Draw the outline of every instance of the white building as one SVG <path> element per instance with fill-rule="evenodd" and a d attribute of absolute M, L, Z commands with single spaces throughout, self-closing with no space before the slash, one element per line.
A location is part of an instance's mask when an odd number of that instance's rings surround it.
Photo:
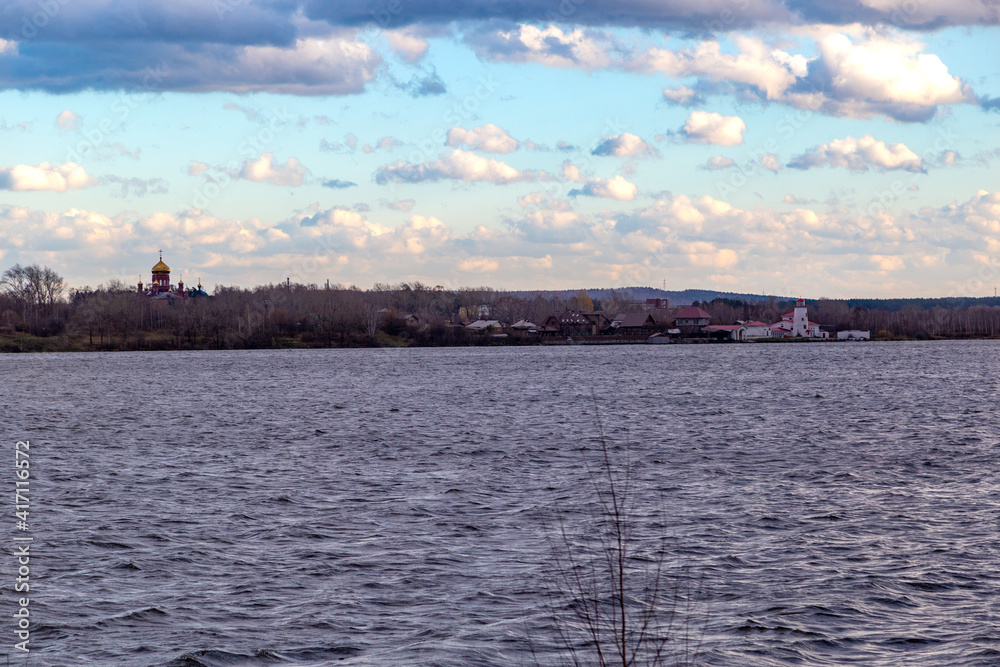
<path fill-rule="evenodd" d="M 770 326 L 763 322 L 758 321 L 742 322 L 746 330 L 746 339 L 764 338 L 768 338 L 772 336 L 771 330 Z"/>
<path fill-rule="evenodd" d="M 830 334 L 821 330 L 819 324 L 809 321 L 805 301 L 799 298 L 792 312 L 784 314 L 781 321 L 770 325 L 771 337 L 778 337 L 828 338 Z"/>

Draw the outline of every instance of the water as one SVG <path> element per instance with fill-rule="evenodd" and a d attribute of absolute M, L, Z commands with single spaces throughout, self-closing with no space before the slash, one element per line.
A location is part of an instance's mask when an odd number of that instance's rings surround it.
<path fill-rule="evenodd" d="M 586 531 L 599 414 L 617 458 L 634 463 L 638 547 L 665 534 L 671 577 L 684 567 L 698 583 L 683 590 L 694 602 L 686 625 L 700 643 L 702 663 L 715 665 L 850 664 L 990 665 L 1000 663 L 1000 605 L 997 405 L 1000 346 L 995 342 L 291 351 L 1 356 L 3 450 L 12 461 L 14 440 L 31 439 L 31 665 L 530 665 L 529 637 L 544 664 L 552 657 L 550 599 L 541 593 L 553 582 L 553 512 L 559 507 L 574 541 Z M 23 663 L 13 644 L 12 555 L 1 561 L 0 650 Z M 6 552 L 13 552 L 13 506 Z"/>

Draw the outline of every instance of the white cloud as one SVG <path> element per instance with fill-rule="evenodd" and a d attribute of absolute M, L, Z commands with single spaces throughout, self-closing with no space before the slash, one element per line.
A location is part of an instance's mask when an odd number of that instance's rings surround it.
<path fill-rule="evenodd" d="M 468 130 L 461 127 L 455 127 L 450 129 L 447 134 L 447 145 L 453 147 L 464 147 L 470 150 L 476 150 L 489 153 L 498 153 L 502 154 L 514 152 L 519 148 L 519 142 L 510 136 L 503 128 L 491 123 Z"/>
<path fill-rule="evenodd" d="M 722 53 L 720 44 L 716 41 L 705 41 L 693 48 L 678 50 L 651 48 L 636 55 L 634 61 L 628 64 L 628 68 L 650 72 L 660 72 L 674 78 L 693 76 L 703 77 L 713 81 L 731 81 L 753 86 L 762 92 L 767 99 L 778 99 L 799 78 L 807 73 L 807 59 L 800 55 L 793 55 L 769 47 L 760 39 L 734 34 L 732 38 L 740 53 Z"/>
<path fill-rule="evenodd" d="M 657 276 L 677 283 L 704 278 L 706 287 L 737 281 L 747 289 L 771 293 L 776 289 L 836 296 L 906 295 L 953 290 L 965 294 L 980 265 L 994 267 L 1000 248 L 1000 192 L 980 191 L 963 203 L 862 219 L 839 210 L 814 211 L 790 197 L 797 206 L 739 208 L 711 197 L 672 196 L 647 206 L 617 212 L 605 211 L 586 215 L 572 210 L 565 201 L 536 195 L 510 228 L 479 228 L 459 234 L 439 217 L 414 215 L 401 224 L 388 225 L 346 208 L 318 209 L 274 222 L 217 218 L 195 210 L 167 213 L 109 215 L 76 209 L 53 213 L 0 205 L 0 243 L 8 262 L 45 262 L 78 285 L 98 282 L 102 271 L 129 256 L 142 258 L 136 268 L 145 274 L 149 265 L 144 258 L 160 244 L 181 265 L 193 259 L 206 283 L 264 284 L 286 270 L 306 281 L 332 280 L 362 283 L 420 279 L 433 285 L 456 270 L 497 267 L 517 288 L 574 284 L 590 279 L 607 285 L 648 283 L 648 263 L 655 258 Z"/>
<path fill-rule="evenodd" d="M 190 66 L 189 78 L 195 78 L 193 83 L 180 90 L 225 90 L 237 92 L 265 92 L 298 95 L 341 95 L 361 92 L 367 83 L 373 80 L 381 61 L 377 54 L 364 42 L 333 38 L 327 39 L 306 38 L 296 40 L 294 46 L 286 48 L 267 46 L 245 46 L 233 59 L 220 62 L 192 61 L 184 64 Z M 169 89 L 171 80 L 184 79 L 178 75 L 188 68 L 175 65 L 169 77 L 164 77 L 164 85 Z"/>
<path fill-rule="evenodd" d="M 706 40 L 690 48 L 626 47 L 607 32 L 575 30 L 570 34 L 553 25 L 543 29 L 527 25 L 508 32 L 476 32 L 468 41 L 483 55 L 494 60 L 537 63 L 552 67 L 572 67 L 585 70 L 616 69 L 646 73 L 659 73 L 673 79 L 695 77 L 698 83 L 693 88 L 683 85 L 663 89 L 663 97 L 667 102 L 689 105 L 704 102 L 701 91 L 763 99 L 838 116 L 861 118 L 883 115 L 899 121 L 927 121 L 941 105 L 976 102 L 976 96 L 968 85 L 952 74 L 937 55 L 924 53 L 925 45 L 902 32 L 854 25 L 834 29 L 826 25 L 804 26 L 797 31 L 816 44 L 806 55 L 778 48 L 757 37 L 730 32 L 727 39 L 736 47 L 734 52 L 725 51 L 719 40 Z"/>
<path fill-rule="evenodd" d="M 500 267 L 498 260 L 481 257 L 466 259 L 457 266 L 460 271 L 474 273 L 494 273 L 498 271 Z"/>
<path fill-rule="evenodd" d="M 410 211 L 415 205 L 416 201 L 412 199 L 405 199 L 407 200 L 384 201 L 382 202 L 385 207 L 391 209 L 406 212 Z"/>
<path fill-rule="evenodd" d="M 587 179 L 582 174 L 579 168 L 567 160 L 562 165 L 563 178 L 570 181 L 582 183 Z"/>
<path fill-rule="evenodd" d="M 869 133 L 857 139 L 849 136 L 844 139 L 839 139 L 818 146 L 790 161 L 789 166 L 798 169 L 806 169 L 825 166 L 845 168 L 852 171 L 866 171 L 873 167 L 882 170 L 904 170 L 914 172 L 924 171 L 924 161 L 903 143 L 896 143 L 889 145 L 882 141 L 877 140 Z"/>
<path fill-rule="evenodd" d="M 71 131 L 75 130 L 79 127 L 81 120 L 81 116 L 71 110 L 68 109 L 61 112 L 56 118 L 57 126 L 62 130 Z"/>
<path fill-rule="evenodd" d="M 624 133 L 607 138 L 593 150 L 593 155 L 602 156 L 629 157 L 643 155 L 657 155 L 656 149 L 636 135 L 629 133 Z"/>
<path fill-rule="evenodd" d="M 487 182 L 495 184 L 505 184 L 538 180 L 544 177 L 544 172 L 540 173 L 527 171 L 522 172 L 504 162 L 481 156 L 459 149 L 455 149 L 435 161 L 416 164 L 400 161 L 379 169 L 376 175 L 376 182 L 380 184 L 391 182 L 405 182 L 414 183 L 427 181 L 454 180 L 469 182 Z"/>
<path fill-rule="evenodd" d="M 254 182 L 268 183 L 279 186 L 297 187 L 302 185 L 308 169 L 302 165 L 297 158 L 291 157 L 283 164 L 274 162 L 274 154 L 269 152 L 262 154 L 258 160 L 247 160 L 242 166 L 239 173 L 239 177 Z"/>
<path fill-rule="evenodd" d="M 729 168 L 735 166 L 735 162 L 733 159 L 719 155 L 709 158 L 705 164 L 700 167 L 701 169 L 710 170 L 720 170 Z"/>
<path fill-rule="evenodd" d="M 767 153 L 761 157 L 758 163 L 765 169 L 775 173 L 781 170 L 783 167 L 777 155 L 771 153 Z"/>
<path fill-rule="evenodd" d="M 937 55 L 923 53 L 924 44 L 896 34 L 883 34 L 872 31 L 856 39 L 841 33 L 827 34 L 817 39 L 819 56 L 815 67 L 810 67 L 810 91 L 790 91 L 784 98 L 795 106 L 823 111 L 835 115 L 862 118 L 882 114 L 901 121 L 923 121 L 932 117 L 939 105 L 975 102 L 976 98 L 970 87 L 959 78 L 950 74 L 946 66 Z"/>
<path fill-rule="evenodd" d="M 591 70 L 610 66 L 613 62 L 604 43 L 610 40 L 604 33 L 579 29 L 568 32 L 552 24 L 542 29 L 533 25 L 523 24 L 509 31 L 499 31 L 475 32 L 468 35 L 466 39 L 481 56 L 497 61 L 541 64 L 549 67 L 576 68 Z"/>
<path fill-rule="evenodd" d="M 741 118 L 734 116 L 725 116 L 716 112 L 694 111 L 689 116 L 683 127 L 682 132 L 690 142 L 729 146 L 743 144 L 743 139 L 742 133 L 746 130 L 746 124 Z"/>
<path fill-rule="evenodd" d="M 667 88 L 663 90 L 663 96 L 665 100 L 678 104 L 685 105 L 690 104 L 700 99 L 699 94 L 694 90 L 686 86 L 682 85 L 675 88 Z"/>
<path fill-rule="evenodd" d="M 619 174 L 610 179 L 595 179 L 587 180 L 580 189 L 573 190 L 568 194 L 590 196 L 614 199 L 620 201 L 633 201 L 639 192 L 637 185 L 628 181 Z"/>
<path fill-rule="evenodd" d="M 422 60 L 428 51 L 429 46 L 429 42 L 411 29 L 404 29 L 402 30 L 393 30 L 386 32 L 386 36 L 390 45 L 395 52 L 408 63 L 415 64 Z"/>
<path fill-rule="evenodd" d="M 70 162 L 57 166 L 45 162 L 36 166 L 22 164 L 5 167 L 0 167 L 0 190 L 23 191 L 41 191 L 64 192 L 68 189 L 80 188 L 95 184 L 96 180 L 90 177 L 82 166 Z"/>
<path fill-rule="evenodd" d="M 903 258 L 898 256 L 872 255 L 868 260 L 880 271 L 884 271 L 889 272 L 902 270 L 905 265 Z"/>

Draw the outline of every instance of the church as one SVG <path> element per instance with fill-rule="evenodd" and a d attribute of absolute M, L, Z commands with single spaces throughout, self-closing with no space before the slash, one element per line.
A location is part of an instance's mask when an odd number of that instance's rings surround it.
<path fill-rule="evenodd" d="M 807 314 L 807 308 L 804 299 L 799 298 L 796 302 L 794 310 L 783 315 L 781 321 L 770 325 L 771 336 L 780 338 L 789 337 L 820 338 L 829 338 L 829 333 L 821 330 L 820 325 L 814 322 L 809 321 Z"/>
<path fill-rule="evenodd" d="M 183 280 L 179 281 L 176 287 L 170 283 L 170 267 L 164 262 L 160 251 L 159 260 L 152 268 L 151 272 L 152 276 L 148 289 L 140 279 L 137 286 L 137 292 L 151 298 L 160 300 L 180 298 L 182 299 L 195 298 L 208 295 L 202 288 L 200 280 L 196 288 L 185 290 Z"/>

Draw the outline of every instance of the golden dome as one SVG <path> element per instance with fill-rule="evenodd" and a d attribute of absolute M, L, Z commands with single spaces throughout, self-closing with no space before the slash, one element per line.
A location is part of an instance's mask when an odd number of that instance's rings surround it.
<path fill-rule="evenodd" d="M 159 272 L 165 272 L 169 273 L 170 269 L 161 259 L 152 269 L 152 272 L 156 273 Z"/>

